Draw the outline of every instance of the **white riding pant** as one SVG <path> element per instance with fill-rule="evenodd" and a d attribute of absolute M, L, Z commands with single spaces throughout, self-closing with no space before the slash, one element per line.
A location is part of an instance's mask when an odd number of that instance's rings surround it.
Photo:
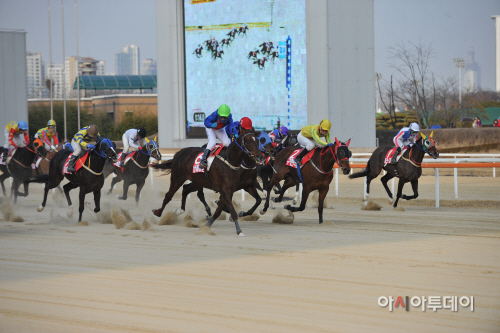
<path fill-rule="evenodd" d="M 124 148 L 123 149 L 123 153 L 128 153 L 130 148 L 129 138 L 128 138 L 125 133 L 122 137 L 122 140 Z M 138 141 L 139 143 L 139 147 L 143 147 L 146 143 L 144 139 L 142 139 Z M 139 148 L 134 148 L 134 147 L 132 148 L 137 149 Z"/>
<path fill-rule="evenodd" d="M 209 141 L 207 145 L 207 149 L 212 149 L 215 147 L 217 138 L 221 141 L 224 146 L 227 147 L 231 144 L 231 140 L 228 136 L 224 127 L 218 130 L 216 130 L 212 128 L 206 128 L 206 131 L 208 138 Z"/>
<path fill-rule="evenodd" d="M 89 150 L 85 147 L 83 147 L 77 142 L 73 139 L 72 138 L 71 145 L 74 151 L 73 154 L 74 156 L 78 156 L 81 152 L 83 149 L 84 151 Z"/>
<path fill-rule="evenodd" d="M 306 148 L 309 152 L 310 151 L 316 147 L 320 147 L 320 148 L 324 147 L 324 146 L 304 136 L 300 133 L 299 133 L 297 137 L 298 142 L 301 146 Z"/>
<path fill-rule="evenodd" d="M 18 135 L 14 135 L 13 138 L 14 143 L 19 147 L 25 147 L 24 134 L 20 134 Z M 11 145 L 9 139 L 9 132 L 5 127 L 4 131 L 6 139 L 5 141 L 4 148 L 6 149 L 10 149 L 11 147 Z"/>

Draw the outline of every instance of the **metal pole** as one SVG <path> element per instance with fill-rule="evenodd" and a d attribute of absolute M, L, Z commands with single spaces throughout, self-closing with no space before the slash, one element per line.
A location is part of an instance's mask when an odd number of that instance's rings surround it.
<path fill-rule="evenodd" d="M 77 95 L 78 93 L 77 100 L 77 113 L 78 125 L 77 129 L 78 131 L 81 127 L 80 122 L 80 82 L 80 69 L 79 64 L 80 60 L 79 57 L 78 36 L 77 12 L 77 1 L 75 0 L 75 17 L 76 37 L 76 44 L 77 64 L 76 72 L 77 82 Z"/>
<path fill-rule="evenodd" d="M 338 178 L 339 180 L 338 174 L 338 170 L 336 167 L 335 172 L 335 193 L 338 197 L 339 194 L 338 185 Z"/>
<path fill-rule="evenodd" d="M 462 67 L 459 67 L 459 105 L 461 106 L 462 89 L 462 85 L 461 74 Z"/>
<path fill-rule="evenodd" d="M 64 138 L 68 137 L 67 136 L 67 132 L 66 101 L 66 91 L 67 89 L 65 79 L 66 75 L 65 66 L 65 48 L 64 27 L 64 13 L 63 0 L 61 0 L 62 20 L 62 42 L 63 64 L 63 71 L 62 69 L 63 77 L 63 98 L 64 120 Z"/>
<path fill-rule="evenodd" d="M 435 172 L 435 179 L 436 197 L 436 208 L 439 208 L 439 170 L 438 168 L 434 168 Z"/>
<path fill-rule="evenodd" d="M 364 179 L 364 184 L 363 199 L 364 205 L 367 205 L 367 176 L 365 176 Z"/>
<path fill-rule="evenodd" d="M 50 94 L 50 101 L 51 119 L 53 119 L 53 76 L 52 59 L 51 38 L 51 29 L 50 8 L 50 0 L 48 0 L 48 15 L 49 35 L 49 47 L 50 61 L 49 65 L 50 79 L 50 88 L 49 86 Z"/>

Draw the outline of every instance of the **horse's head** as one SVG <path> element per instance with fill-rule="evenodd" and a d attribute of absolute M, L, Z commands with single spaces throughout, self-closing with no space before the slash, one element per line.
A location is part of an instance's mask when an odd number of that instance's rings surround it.
<path fill-rule="evenodd" d="M 154 140 L 148 140 L 147 138 L 145 139 L 147 143 L 146 146 L 147 152 L 148 150 L 148 155 L 154 158 L 158 161 L 161 161 L 161 153 L 159 152 L 159 148 L 157 143 L 156 140 L 157 139 L 155 136 Z"/>
<path fill-rule="evenodd" d="M 99 139 L 96 144 L 96 149 L 99 155 L 104 158 L 110 159 L 114 162 L 118 161 L 118 156 L 115 149 L 113 142 L 107 138 L 102 138 L 104 139 Z"/>
<path fill-rule="evenodd" d="M 266 132 L 262 131 L 257 138 L 259 142 L 259 149 L 265 154 L 273 158 L 276 156 L 276 149 L 274 146 L 270 137 Z"/>
<path fill-rule="evenodd" d="M 254 158 L 256 163 L 261 163 L 264 161 L 264 157 L 262 153 L 259 149 L 258 141 L 254 133 L 248 133 L 238 137 L 235 142 L 245 153 Z"/>
<path fill-rule="evenodd" d="M 40 157 L 45 158 L 47 154 L 47 152 L 44 144 L 42 140 L 38 138 L 33 141 L 33 148 Z"/>
<path fill-rule="evenodd" d="M 439 153 L 436 147 L 436 143 L 434 139 L 432 138 L 433 134 L 433 132 L 428 136 L 427 137 L 424 133 L 420 132 L 422 143 L 422 150 L 428 154 L 435 159 L 439 158 Z"/>
<path fill-rule="evenodd" d="M 351 139 L 349 139 L 346 143 L 339 141 L 335 136 L 335 152 L 334 150 L 335 157 L 339 166 L 342 170 L 344 175 L 350 174 L 349 173 L 351 169 L 349 163 L 349 159 L 352 155 L 351 151 L 348 149 Z"/>

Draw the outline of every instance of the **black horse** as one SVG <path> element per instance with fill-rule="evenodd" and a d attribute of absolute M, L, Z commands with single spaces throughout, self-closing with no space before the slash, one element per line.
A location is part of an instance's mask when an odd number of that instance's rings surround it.
<path fill-rule="evenodd" d="M 349 176 L 350 179 L 366 176 L 367 192 L 367 197 L 369 196 L 370 182 L 379 175 L 382 169 L 387 171 L 386 175 L 380 179 L 391 200 L 393 200 L 393 195 L 386 183 L 395 176 L 399 178 L 396 200 L 394 200 L 393 207 L 396 208 L 399 198 L 407 200 L 416 199 L 418 196 L 418 180 L 422 173 L 421 164 L 426 152 L 435 159 L 439 157 L 439 153 L 436 147 L 436 143 L 432 138 L 432 134 L 428 136 L 421 132 L 420 138 L 408 149 L 404 152 L 400 159 L 395 165 L 391 164 L 383 165 L 387 152 L 394 147 L 390 146 L 382 146 L 377 148 L 372 154 L 367 164 L 367 168 L 362 171 Z M 402 190 L 406 182 L 411 182 L 412 187 L 414 194 L 413 196 L 407 196 L 402 194 Z"/>
<path fill-rule="evenodd" d="M 253 64 L 257 64 L 258 68 L 262 70 L 263 69 L 265 68 L 265 62 L 267 61 L 266 57 L 263 57 L 263 59 L 258 59 L 253 62 Z"/>
<path fill-rule="evenodd" d="M 258 50 L 254 50 L 256 51 L 250 51 L 247 57 L 248 60 L 250 60 L 250 58 L 254 58 L 252 60 L 258 59 L 257 58 L 257 54 L 261 52 Z"/>
<path fill-rule="evenodd" d="M 197 47 L 193 53 L 194 54 L 195 54 L 197 58 L 203 57 L 202 56 L 202 52 L 203 48 L 201 45 L 198 49 Z"/>
<path fill-rule="evenodd" d="M 82 220 L 82 215 L 85 205 L 84 199 L 87 193 L 93 192 L 94 196 L 95 207 L 94 212 L 100 212 L 100 203 L 101 189 L 104 183 L 103 169 L 107 159 L 117 160 L 117 155 L 112 142 L 108 139 L 98 139 L 94 149 L 89 151 L 89 154 L 85 162 L 79 170 L 74 174 L 63 174 L 63 169 L 68 157 L 72 152 L 68 150 L 64 149 L 58 152 L 50 162 L 49 174 L 38 177 L 28 182 L 36 182 L 45 183 L 43 203 L 37 208 L 38 212 L 43 211 L 47 200 L 48 191 L 58 186 L 65 177 L 70 181 L 63 186 L 69 207 L 68 218 L 73 215 L 72 201 L 69 195 L 70 190 L 80 187 L 79 200 L 79 217 L 78 222 Z M 76 161 L 77 165 L 81 163 L 80 158 Z"/>
<path fill-rule="evenodd" d="M 123 180 L 123 192 L 122 196 L 118 196 L 118 200 L 126 200 L 129 186 L 135 184 L 137 187 L 135 199 L 138 206 L 141 191 L 149 174 L 149 159 L 152 157 L 161 162 L 161 155 L 158 148 L 158 145 L 155 138 L 154 140 L 149 140 L 146 145 L 140 148 L 135 155 L 127 161 L 123 168 L 115 166 L 111 160 L 107 160 L 104 170 L 104 178 L 107 178 L 112 172 L 116 175 L 112 180 L 111 187 L 107 193 L 108 195 L 112 193 L 113 188 L 115 184 Z"/>
<path fill-rule="evenodd" d="M 238 34 L 239 36 L 242 32 L 246 37 L 246 31 L 250 29 L 245 25 L 244 27 L 240 27 L 237 32 L 238 32 Z"/>
<path fill-rule="evenodd" d="M 3 173 L 0 177 L 0 181 L 4 196 L 6 195 L 4 183 L 4 180 L 12 176 L 13 180 L 11 190 L 11 197 L 14 196 L 14 203 L 18 202 L 16 197 L 21 196 L 26 197 L 29 193 L 29 184 L 23 182 L 27 181 L 32 175 L 32 167 L 31 165 L 36 155 L 45 159 L 47 152 L 41 139 L 37 139 L 27 145 L 17 149 L 11 159 L 8 165 L 0 165 L 0 169 Z M 21 183 L 25 183 L 24 184 L 24 193 L 20 193 L 19 190 Z"/>

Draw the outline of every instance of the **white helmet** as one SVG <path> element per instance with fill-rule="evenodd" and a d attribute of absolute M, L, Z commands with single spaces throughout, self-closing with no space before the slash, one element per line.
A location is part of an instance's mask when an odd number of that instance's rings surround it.
<path fill-rule="evenodd" d="M 413 132 L 419 132 L 419 125 L 416 123 L 411 123 L 409 127 L 410 131 Z"/>

